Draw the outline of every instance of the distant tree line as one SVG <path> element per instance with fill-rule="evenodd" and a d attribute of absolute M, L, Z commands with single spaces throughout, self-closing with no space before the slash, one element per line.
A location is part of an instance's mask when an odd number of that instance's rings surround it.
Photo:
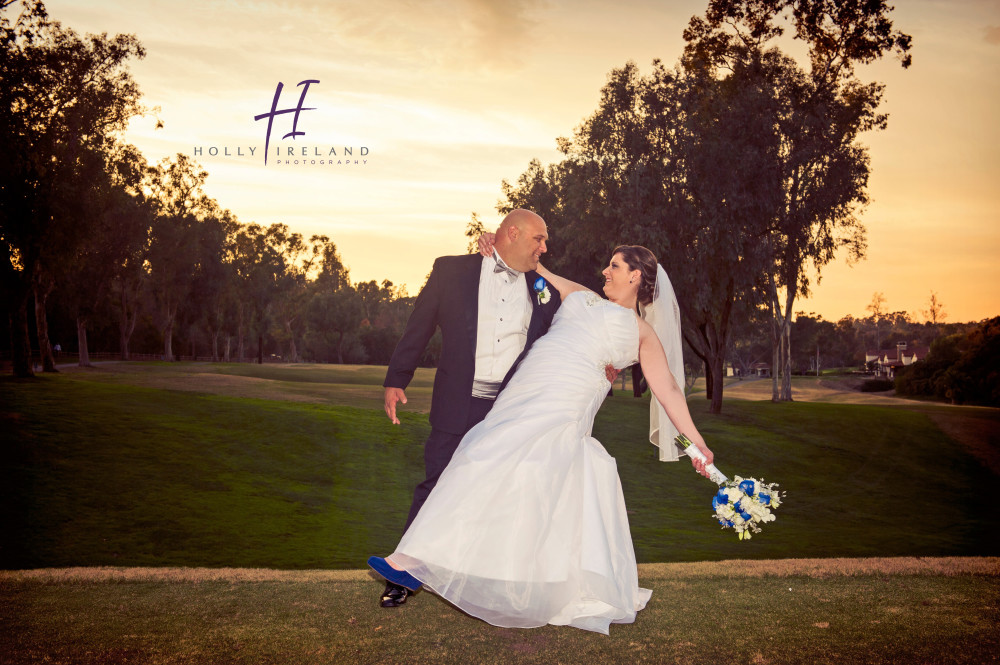
<path fill-rule="evenodd" d="M 829 321 L 814 313 L 798 312 L 792 324 L 792 337 L 797 341 L 792 349 L 792 374 L 813 374 L 817 370 L 842 369 L 854 371 L 871 370 L 866 365 L 866 352 L 870 350 L 895 352 L 897 343 L 906 343 L 910 349 L 914 346 L 932 348 L 935 341 L 943 337 L 964 335 L 978 328 L 981 324 L 974 322 L 967 323 L 917 322 L 905 310 L 863 317 L 845 316 L 837 321 Z M 756 363 L 769 363 L 772 350 L 767 328 L 769 324 L 766 312 L 742 320 L 735 325 L 728 362 L 747 376 Z"/>
<path fill-rule="evenodd" d="M 134 36 L 80 35 L 50 19 L 41 0 L 22 2 L 19 14 L 12 18 L 14 2 L 0 2 L 0 155 L 0 242 L 5 250 L 0 276 L 14 374 L 27 377 L 33 373 L 33 347 L 38 350 L 44 371 L 55 371 L 52 336 L 63 349 L 78 351 L 80 364 L 88 364 L 92 338 L 102 351 L 116 350 L 127 360 L 137 350 L 171 360 L 181 354 L 231 361 L 278 356 L 285 360 L 387 363 L 412 305 L 412 297 L 389 281 L 352 283 L 333 241 L 324 235 L 305 238 L 279 223 L 265 227 L 241 222 L 203 191 L 207 173 L 182 153 L 150 167 L 140 152 L 120 139 L 134 116 L 157 112 L 139 104 L 141 94 L 128 69 L 130 61 L 144 57 L 144 49 Z M 424 361 L 435 362 L 433 345 Z"/>

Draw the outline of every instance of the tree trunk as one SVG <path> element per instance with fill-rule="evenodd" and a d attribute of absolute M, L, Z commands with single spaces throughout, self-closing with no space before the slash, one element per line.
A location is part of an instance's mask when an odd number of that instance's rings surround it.
<path fill-rule="evenodd" d="M 44 372 L 57 372 L 54 361 L 52 349 L 48 333 L 47 322 L 46 302 L 52 286 L 45 287 L 36 284 L 34 288 L 35 312 L 36 325 L 41 359 Z"/>
<path fill-rule="evenodd" d="M 173 361 L 172 342 L 173 320 L 171 318 L 168 322 L 163 331 L 164 339 L 164 361 Z"/>
<path fill-rule="evenodd" d="M 87 338 L 87 331 L 86 327 L 87 323 L 86 318 L 78 316 L 76 321 L 79 355 L 78 365 L 82 367 L 90 367 L 88 343 Z"/>
<path fill-rule="evenodd" d="M 263 364 L 263 336 L 259 334 L 258 339 L 258 352 L 257 356 L 258 364 Z"/>
<path fill-rule="evenodd" d="M 285 327 L 289 337 L 288 361 L 294 363 L 298 362 L 297 348 L 295 342 L 294 334 L 291 325 L 291 320 L 285 322 Z"/>
<path fill-rule="evenodd" d="M 225 343 L 224 358 L 224 362 L 231 362 L 231 350 L 232 336 L 227 334 L 226 337 Z"/>
<path fill-rule="evenodd" d="M 121 359 L 126 362 L 130 357 L 130 338 L 134 331 L 136 321 L 136 317 L 131 317 L 120 321 L 119 326 Z"/>
<path fill-rule="evenodd" d="M 238 357 L 238 362 L 244 362 L 245 355 L 244 336 L 245 338 L 244 329 L 244 308 L 241 301 L 238 305 L 238 343 L 237 347 Z"/>
<path fill-rule="evenodd" d="M 706 399 L 714 402 L 713 398 L 715 390 L 715 376 L 713 370 L 713 363 L 707 358 L 704 363 L 705 365 L 706 389 Z"/>
<path fill-rule="evenodd" d="M 783 366 L 782 387 L 781 395 L 782 401 L 792 401 L 791 380 L 792 361 L 791 360 L 791 326 L 792 310 L 795 297 L 795 289 L 789 288 L 786 298 L 786 303 L 783 324 L 782 334 L 783 338 L 782 351 L 783 355 L 782 362 Z"/>
<path fill-rule="evenodd" d="M 778 381 L 780 369 L 783 319 L 782 319 L 777 286 L 773 275 L 770 275 L 771 336 L 772 348 L 771 379 L 772 387 L 772 403 L 781 401 Z"/>
<path fill-rule="evenodd" d="M 710 412 L 714 414 L 721 414 L 723 395 L 723 376 L 725 363 L 724 360 L 724 354 L 720 353 L 713 356 L 709 369 L 711 376 L 713 376 L 712 383 L 715 388 L 711 397 L 711 401 Z"/>
<path fill-rule="evenodd" d="M 770 278 L 772 321 L 772 402 L 792 401 L 791 390 L 791 357 L 790 344 L 791 318 L 795 295 L 795 287 L 788 287 L 783 308 L 780 301 L 777 284 L 772 274 Z M 780 389 L 778 382 L 779 373 L 781 377 Z"/>
<path fill-rule="evenodd" d="M 644 378 L 640 365 L 637 363 L 632 366 L 631 378 L 632 376 L 633 396 L 635 398 L 641 397 L 645 391 Z M 622 374 L 623 380 L 623 391 L 624 389 L 624 370 Z M 684 391 L 685 386 L 679 386 L 682 391 Z"/>
<path fill-rule="evenodd" d="M 338 344 L 337 349 L 337 364 L 343 364 L 343 354 L 342 352 L 345 334 L 342 331 L 339 336 Z"/>
<path fill-rule="evenodd" d="M 213 332 L 212 345 L 212 362 L 219 362 L 218 347 L 218 342 L 221 332 L 218 328 Z"/>
<path fill-rule="evenodd" d="M 15 377 L 25 378 L 34 376 L 28 321 L 27 302 L 31 292 L 28 288 L 20 289 L 11 297 L 10 322 L 11 336 L 12 370 Z"/>
<path fill-rule="evenodd" d="M 120 351 L 122 360 L 129 360 L 130 354 L 130 338 L 134 331 L 138 314 L 137 303 L 141 282 L 137 280 L 134 297 L 130 299 L 128 280 L 122 276 L 121 281 L 121 291 L 119 321 Z"/>
<path fill-rule="evenodd" d="M 778 380 L 779 376 L 781 353 L 782 338 L 781 331 L 781 327 L 775 316 L 772 320 L 772 358 L 771 371 L 772 393 L 772 402 L 777 402 L 781 401 Z"/>

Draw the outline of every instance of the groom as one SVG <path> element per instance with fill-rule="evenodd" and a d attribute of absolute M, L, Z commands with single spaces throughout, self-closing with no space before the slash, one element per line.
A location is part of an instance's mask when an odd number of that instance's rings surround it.
<path fill-rule="evenodd" d="M 477 254 L 439 257 L 417 299 L 404 333 L 393 353 L 385 379 L 385 411 L 394 424 L 399 424 L 396 412 L 398 402 L 407 403 L 405 392 L 425 347 L 438 326 L 442 332 L 442 347 L 433 387 L 430 415 L 431 432 L 425 443 L 425 480 L 417 485 L 404 530 L 408 528 L 444 470 L 465 433 L 486 416 L 499 392 L 533 342 L 546 332 L 560 303 L 557 290 L 549 288 L 545 298 L 534 291 L 539 257 L 546 252 L 547 229 L 544 220 L 533 212 L 517 208 L 504 218 L 496 233 L 492 258 Z M 381 607 L 395 607 L 404 603 L 411 592 L 389 581 L 382 596 Z"/>

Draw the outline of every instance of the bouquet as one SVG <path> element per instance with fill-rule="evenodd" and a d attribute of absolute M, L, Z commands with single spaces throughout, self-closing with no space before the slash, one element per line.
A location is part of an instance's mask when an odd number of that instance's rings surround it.
<path fill-rule="evenodd" d="M 772 511 L 781 505 L 782 493 L 775 490 L 777 484 L 773 483 L 767 484 L 753 478 L 745 479 L 737 475 L 731 481 L 712 464 L 708 464 L 706 468 L 711 480 L 721 486 L 712 499 L 712 506 L 715 511 L 714 516 L 724 528 L 733 528 L 737 533 L 740 540 L 750 539 L 752 533 L 761 533 L 760 523 L 775 521 L 775 517 Z M 679 434 L 674 441 L 691 457 L 706 462 L 704 454 L 684 434 Z"/>

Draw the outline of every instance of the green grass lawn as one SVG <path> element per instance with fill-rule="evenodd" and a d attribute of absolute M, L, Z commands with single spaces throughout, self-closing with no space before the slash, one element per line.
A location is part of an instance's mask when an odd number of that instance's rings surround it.
<path fill-rule="evenodd" d="M 369 554 L 390 552 L 399 538 L 413 486 L 422 478 L 422 442 L 429 430 L 424 409 L 433 373 L 420 371 L 401 426 L 392 426 L 381 411 L 381 368 L 157 364 L 137 363 L 28 380 L 0 379 L 0 498 L 3 506 L 0 569 L 63 566 L 219 566 L 301 569 L 360 568 Z M 705 399 L 691 398 L 692 412 L 725 473 L 754 476 L 779 483 L 788 494 L 776 521 L 747 543 L 713 524 L 709 502 L 714 487 L 691 470 L 689 463 L 660 464 L 646 438 L 649 402 L 620 393 L 604 405 L 593 433 L 618 461 L 639 562 L 697 561 L 742 558 L 999 555 L 1000 541 L 985 496 L 998 477 L 948 437 L 919 409 L 841 404 L 727 401 L 722 416 L 710 416 Z"/>

